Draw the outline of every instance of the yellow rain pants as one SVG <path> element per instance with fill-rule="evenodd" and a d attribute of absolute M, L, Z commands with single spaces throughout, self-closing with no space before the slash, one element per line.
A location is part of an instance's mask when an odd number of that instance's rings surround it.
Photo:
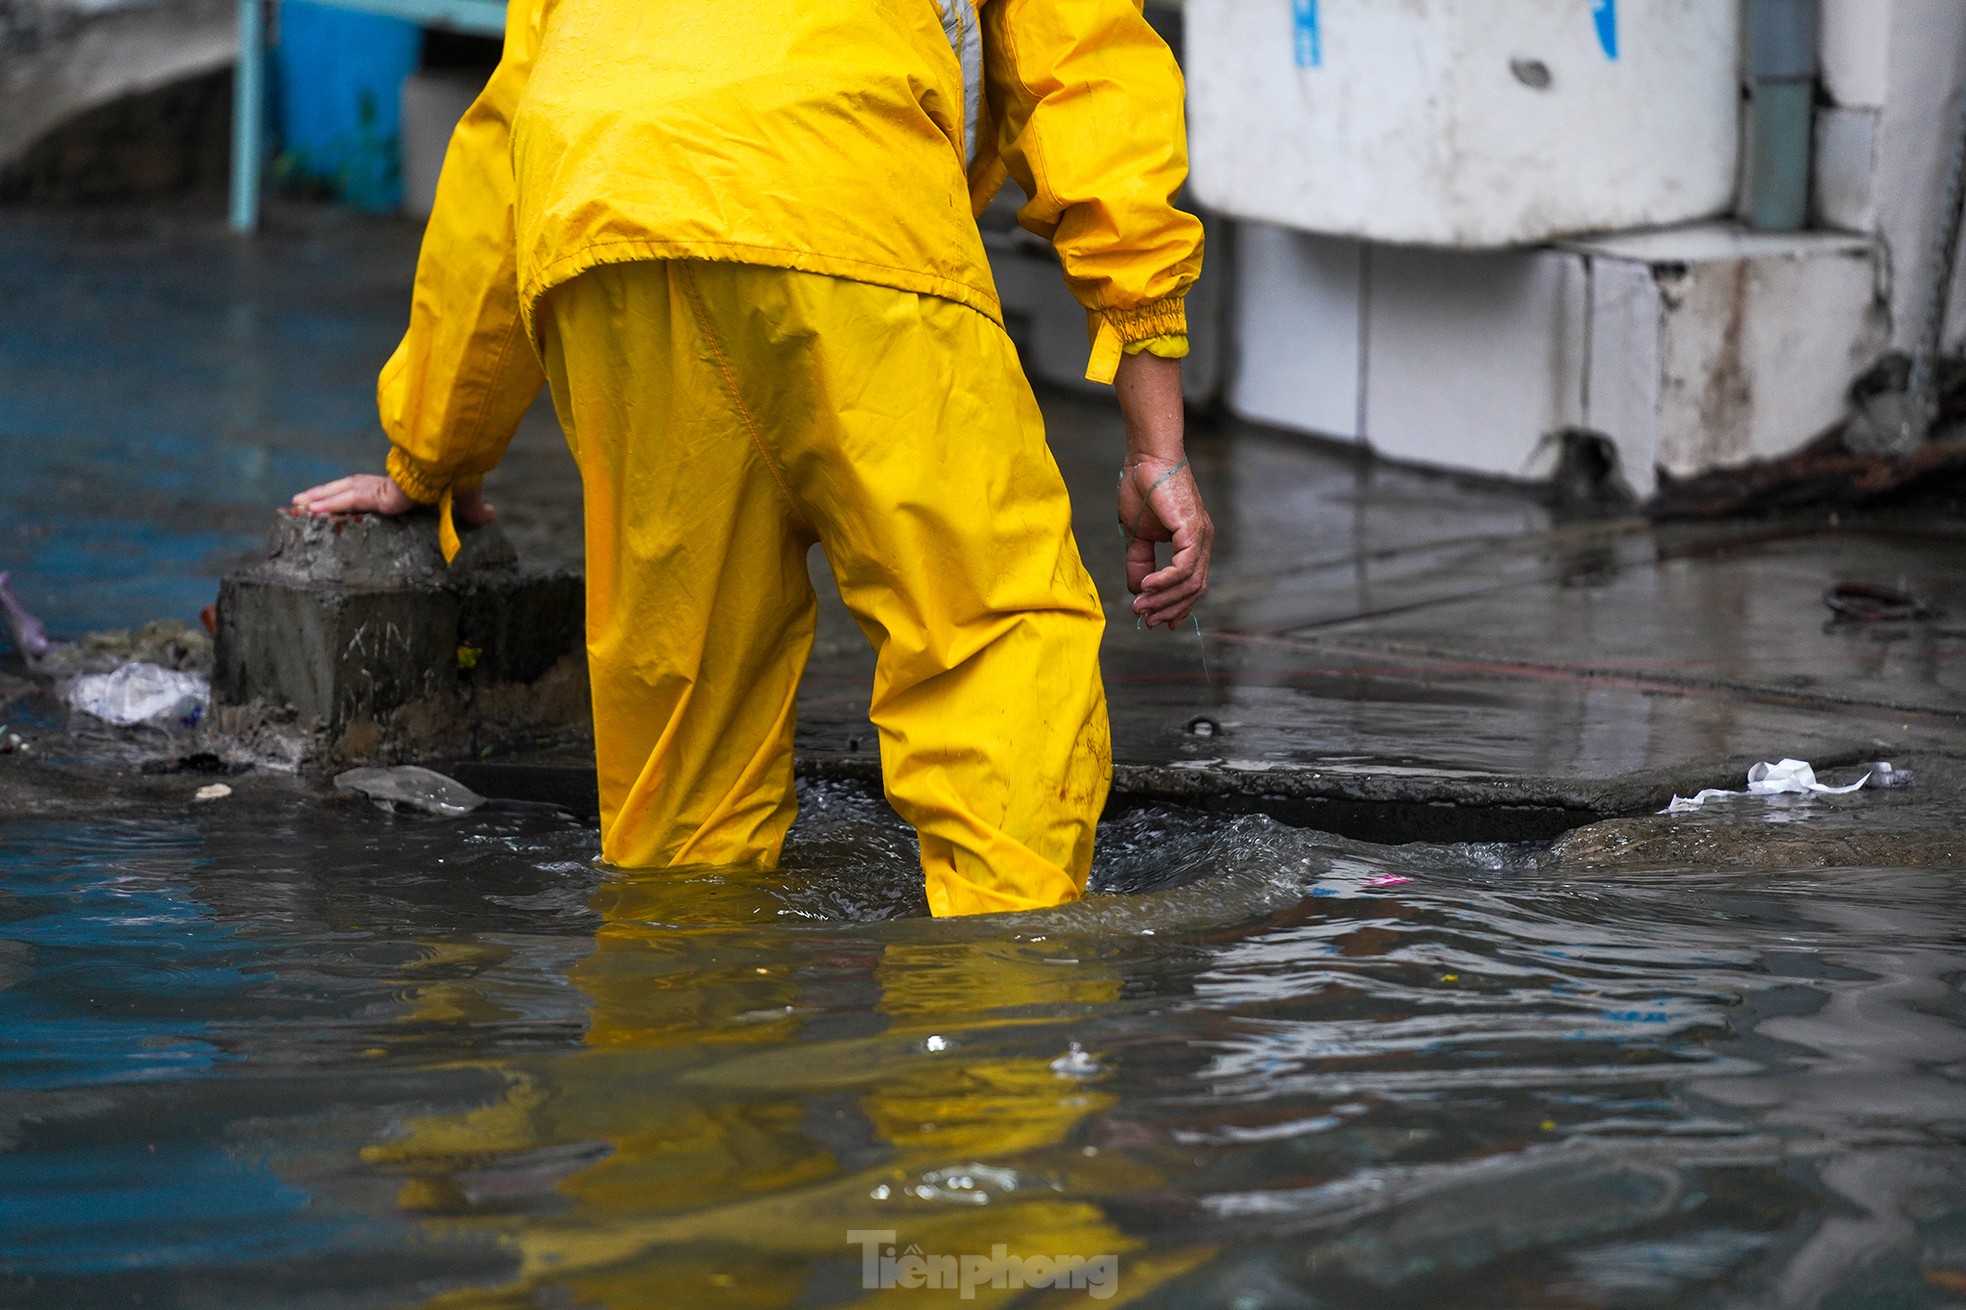
<path fill-rule="evenodd" d="M 889 801 L 918 829 L 930 908 L 940 916 L 1056 905 L 1082 892 L 1110 774 L 1108 724 L 1097 659 L 1104 613 L 1072 539 L 1067 493 L 1009 339 L 990 319 L 948 299 L 813 273 L 726 262 L 652 261 L 598 266 L 551 291 L 542 305 L 546 374 L 584 482 L 588 621 L 605 860 L 624 867 L 775 863 L 795 810 L 792 757 L 796 691 L 814 634 L 816 609 L 805 562 L 810 546 L 822 544 L 845 602 L 879 656 L 871 705 Z"/>

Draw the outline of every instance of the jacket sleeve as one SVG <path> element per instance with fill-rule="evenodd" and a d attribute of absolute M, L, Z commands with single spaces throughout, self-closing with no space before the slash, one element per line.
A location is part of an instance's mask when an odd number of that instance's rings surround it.
<path fill-rule="evenodd" d="M 1088 311 L 1095 340 L 1091 378 L 1108 382 L 1124 347 L 1186 336 L 1184 296 L 1200 272 L 1202 225 L 1172 204 L 1187 175 L 1183 81 L 1171 51 L 1143 18 L 1138 0 L 985 0 L 982 13 L 987 91 L 998 153 L 1028 198 L 1018 215 L 1022 226 L 1053 243 L 1072 294 Z M 1171 339 L 1154 353 L 1173 353 Z"/>
<path fill-rule="evenodd" d="M 534 61 L 544 0 L 511 0 L 501 63 L 456 129 L 447 150 L 415 277 L 409 328 L 377 381 L 380 420 L 392 443 L 388 464 L 391 476 L 412 499 L 435 503 L 454 485 L 471 482 L 496 465 L 545 378 L 521 324 L 510 137 L 511 120 Z"/>

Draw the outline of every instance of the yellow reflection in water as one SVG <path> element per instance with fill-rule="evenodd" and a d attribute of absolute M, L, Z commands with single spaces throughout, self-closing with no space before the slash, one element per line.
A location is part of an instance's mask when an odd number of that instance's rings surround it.
<path fill-rule="evenodd" d="M 592 902 L 603 917 L 594 948 L 568 975 L 590 1002 L 590 1024 L 579 1053 L 495 1062 L 506 1088 L 494 1103 L 467 1113 L 417 1119 L 364 1158 L 404 1176 L 400 1205 L 426 1217 L 434 1236 L 497 1236 L 519 1259 L 511 1285 L 443 1294 L 432 1307 L 531 1305 L 547 1288 L 572 1305 L 770 1307 L 799 1305 L 813 1278 L 824 1299 L 935 1301 L 997 1307 L 1034 1295 L 1047 1302 L 1122 1305 L 1202 1260 L 1205 1249 L 1148 1255 L 1084 1195 L 1127 1194 L 1158 1185 L 1152 1173 L 1118 1155 L 1064 1147 L 1075 1125 L 1115 1100 L 1092 1079 L 1053 1069 L 1063 1023 L 1099 1012 L 1120 994 L 1118 972 L 1099 958 L 1065 958 L 1029 943 L 916 921 L 869 931 L 808 933 L 788 951 L 764 874 L 729 870 L 612 876 Z M 900 1255 L 919 1247 L 938 1280 L 969 1256 L 972 1272 L 999 1247 L 1009 1256 L 1112 1257 L 1086 1267 L 1102 1295 L 1005 1287 L 864 1289 L 862 1260 L 870 1247 Z M 417 1018 L 467 1022 L 498 1009 L 448 978 L 427 999 L 411 997 Z M 891 1249 L 857 1235 L 892 1231 Z M 903 1263 L 886 1267 L 889 1283 L 909 1275 Z"/>

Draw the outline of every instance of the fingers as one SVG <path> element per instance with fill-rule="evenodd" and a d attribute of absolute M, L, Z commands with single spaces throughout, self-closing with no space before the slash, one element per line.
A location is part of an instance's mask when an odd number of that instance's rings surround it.
<path fill-rule="evenodd" d="M 303 512 L 316 515 L 369 512 L 373 509 L 374 494 L 369 488 L 351 487 L 329 490 L 311 495 L 304 499 L 296 497 L 295 508 Z"/>
<path fill-rule="evenodd" d="M 293 507 L 300 509 L 310 509 L 314 506 L 332 500 L 338 501 L 360 496 L 374 475 L 351 475 L 309 488 L 296 494 L 292 499 Z"/>
<path fill-rule="evenodd" d="M 376 513 L 393 516 L 405 512 L 416 505 L 389 477 L 358 473 L 302 491 L 292 498 L 292 507 L 298 512 L 320 515 L 346 513 Z"/>
<path fill-rule="evenodd" d="M 1146 587 L 1150 576 L 1154 574 L 1157 565 L 1155 544 L 1152 540 L 1142 537 L 1131 537 L 1128 541 L 1126 556 L 1126 572 L 1129 591 L 1138 597 Z M 1135 609 L 1137 613 L 1139 606 L 1136 601 Z"/>
<path fill-rule="evenodd" d="M 1171 626 L 1185 621 L 1206 592 L 1214 529 L 1193 479 L 1183 470 L 1146 498 L 1137 536 L 1130 533 L 1126 561 L 1129 590 L 1136 595 L 1132 610 L 1148 627 Z M 1154 537 L 1173 542 L 1172 556 L 1166 568 L 1156 568 Z"/>
<path fill-rule="evenodd" d="M 1135 613 L 1149 626 L 1171 626 L 1185 621 L 1207 589 L 1207 556 L 1197 545 L 1184 550 L 1177 549 L 1170 566 L 1148 577 L 1134 606 Z"/>
<path fill-rule="evenodd" d="M 1175 597 L 1194 593 L 1197 598 L 1206 585 L 1206 561 L 1198 548 L 1190 547 L 1186 549 L 1177 549 L 1169 565 L 1146 579 L 1140 594 L 1147 607 L 1156 607 Z"/>

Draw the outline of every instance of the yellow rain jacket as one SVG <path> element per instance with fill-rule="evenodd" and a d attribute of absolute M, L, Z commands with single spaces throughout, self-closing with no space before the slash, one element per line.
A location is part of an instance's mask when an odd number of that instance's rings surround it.
<path fill-rule="evenodd" d="M 1171 54 L 1131 0 L 511 0 L 503 61 L 453 136 L 417 275 L 410 328 L 379 379 L 381 419 L 394 444 L 389 471 L 409 495 L 429 503 L 492 468 L 542 383 L 536 307 L 547 291 L 602 263 L 687 258 L 803 270 L 948 299 L 1000 322 L 999 305 L 975 219 L 1008 172 L 1026 192 L 1021 224 L 1054 242 L 1069 287 L 1092 317 L 1095 375 L 1108 380 L 1121 351 L 1152 341 L 1180 354 L 1185 326 L 1182 298 L 1200 270 L 1201 226 L 1170 203 L 1186 174 L 1182 81 Z"/>

